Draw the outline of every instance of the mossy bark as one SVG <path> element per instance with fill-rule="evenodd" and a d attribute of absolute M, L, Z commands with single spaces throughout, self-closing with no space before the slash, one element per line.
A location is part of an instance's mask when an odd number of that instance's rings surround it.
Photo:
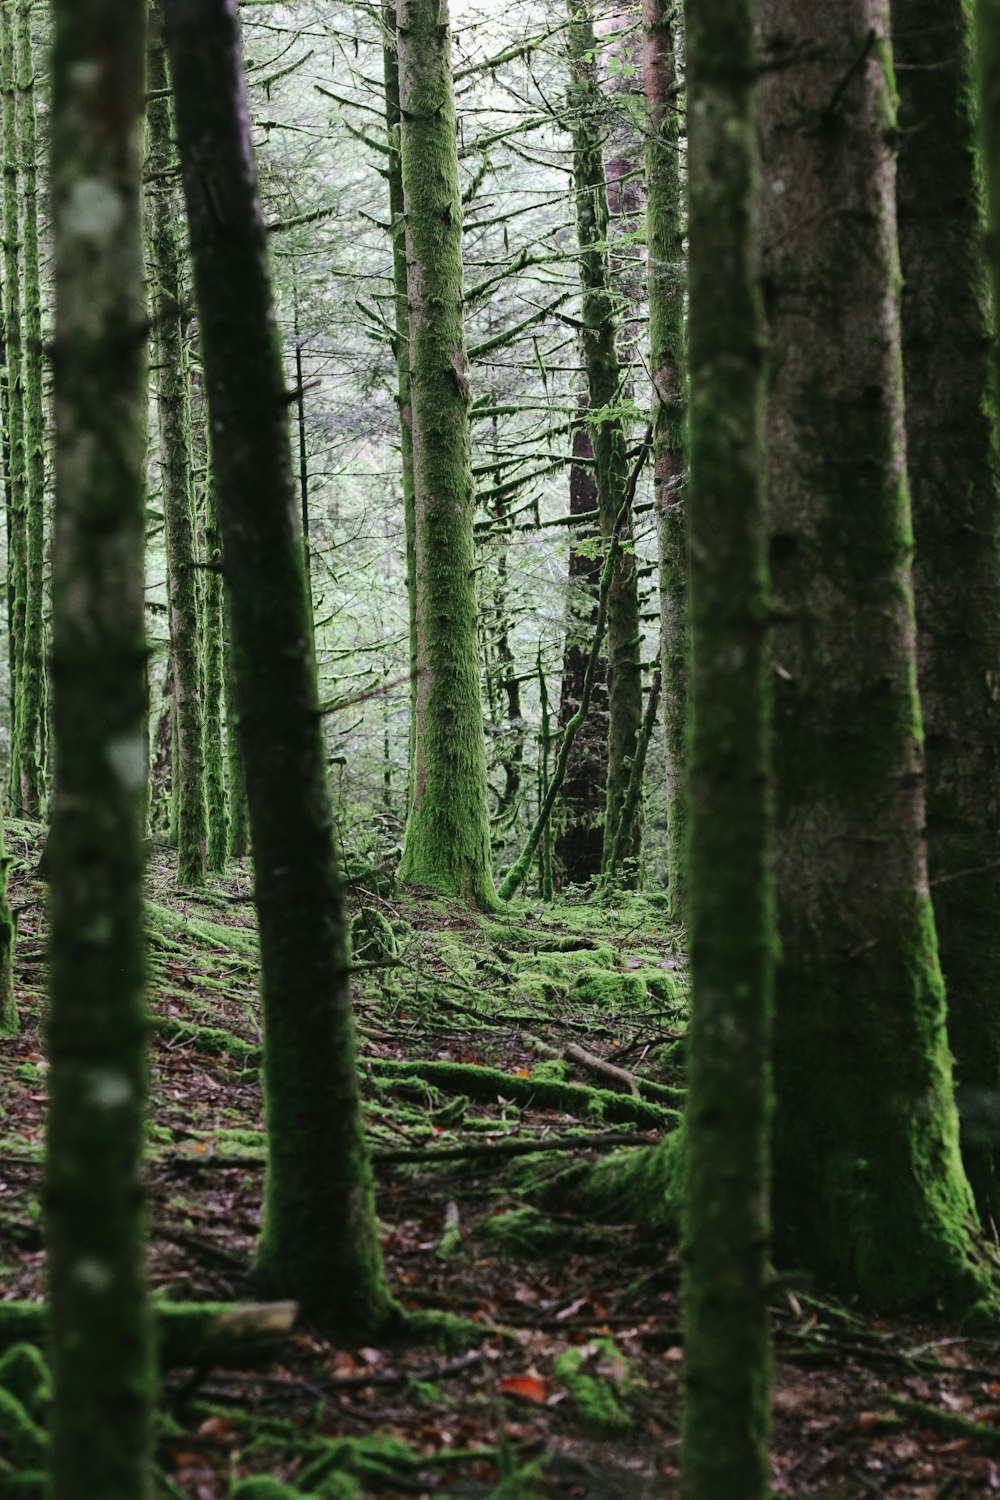
<path fill-rule="evenodd" d="M 625 497 L 629 475 L 626 430 L 619 410 L 624 394 L 624 379 L 617 348 L 618 324 L 608 249 L 609 215 L 603 151 L 602 98 L 597 79 L 593 5 L 590 0 L 568 0 L 570 79 L 568 102 L 573 143 L 573 172 L 582 295 L 583 351 L 588 384 L 590 417 L 601 528 L 605 541 L 610 537 Z M 608 692 L 609 726 L 607 788 L 603 858 L 607 860 L 627 793 L 629 769 L 642 719 L 638 584 L 630 521 L 626 521 L 621 551 L 608 605 Z M 638 863 L 641 850 L 641 824 L 638 819 L 629 833 L 627 852 L 632 885 L 638 882 Z"/>
<path fill-rule="evenodd" d="M 24 338 L 23 357 L 23 432 L 25 475 L 25 614 L 17 681 L 17 721 L 15 731 L 21 808 L 26 816 L 38 817 L 44 801 L 44 756 L 46 700 L 44 624 L 45 469 L 45 421 L 43 387 L 42 305 L 37 204 L 37 144 L 34 85 L 34 64 L 31 41 L 31 0 L 17 0 L 14 29 L 16 86 L 16 134 L 19 151 L 22 216 Z"/>
<path fill-rule="evenodd" d="M 148 219 L 153 286 L 154 370 L 160 440 L 160 466 L 168 578 L 171 669 L 176 710 L 174 802 L 177 816 L 178 879 L 183 886 L 197 886 L 204 880 L 207 836 L 200 647 L 201 637 L 197 590 L 192 481 L 188 367 L 182 315 L 183 297 L 177 223 L 177 201 L 171 173 L 174 164 L 166 63 L 159 31 L 159 10 L 153 10 L 157 28 L 151 38 L 148 74 L 149 206 Z"/>
<path fill-rule="evenodd" d="M 372 1334 L 392 1321 L 396 1312 L 384 1279 L 370 1172 L 361 1127 L 343 887 L 337 863 L 288 422 L 288 400 L 271 290 L 266 236 L 257 189 L 236 0 L 165 0 L 164 9 L 212 435 L 214 477 L 232 634 L 233 672 L 251 822 L 263 989 L 264 1086 L 269 1149 L 257 1267 L 265 1281 L 301 1302 L 308 1313 L 343 1334 Z"/>
<path fill-rule="evenodd" d="M 416 534 L 418 661 L 416 769 L 399 879 L 490 909 L 496 902 L 491 873 L 484 734 L 480 695 L 473 537 L 474 500 L 470 453 L 469 400 L 464 333 L 460 196 L 447 0 L 404 0 L 396 8 L 410 342 L 409 353 Z"/>
<path fill-rule="evenodd" d="M 229 824 L 228 847 L 229 856 L 234 859 L 244 858 L 250 851 L 250 825 L 246 785 L 238 724 L 239 718 L 234 681 L 232 635 L 228 607 L 223 588 L 223 679 L 225 710 L 225 734 Z"/>
<path fill-rule="evenodd" d="M 606 659 L 602 656 L 597 665 L 589 715 L 578 732 L 562 789 L 554 845 L 557 878 L 560 884 L 583 884 L 601 874 L 607 774 L 608 730 Z M 563 730 L 579 707 L 598 605 L 597 597 L 603 565 L 600 555 L 594 551 L 593 538 L 599 535 L 599 527 L 589 524 L 575 532 L 575 539 L 585 543 L 582 549 L 574 543 L 569 559 L 570 600 L 567 617 L 558 723 Z M 593 445 L 584 419 L 571 436 L 574 462 L 569 469 L 570 515 L 580 515 L 598 511 L 597 489 L 593 466 Z"/>
<path fill-rule="evenodd" d="M 763 337 L 753 205 L 758 165 L 752 112 L 754 69 L 751 0 L 688 0 L 690 327 L 690 531 L 692 652 L 692 726 L 689 769 L 690 873 L 687 893 L 692 988 L 683 1244 L 685 1341 L 685 1400 L 681 1447 L 682 1493 L 691 1500 L 762 1500 L 769 1494 L 768 1423 L 769 1343 L 767 1312 L 769 1040 L 776 941 L 770 866 L 771 821 L 767 636 L 768 598 L 764 512 Z"/>
<path fill-rule="evenodd" d="M 3 294 L 3 333 L 6 353 L 9 507 L 8 556 L 9 628 L 11 644 L 11 698 L 10 795 L 13 807 L 21 808 L 22 712 L 20 677 L 24 646 L 27 597 L 27 494 L 24 431 L 23 347 L 21 316 L 21 251 L 19 203 L 19 160 L 16 95 L 14 16 L 14 0 L 6 0 L 0 7 L 0 138 L 2 142 Z"/>
<path fill-rule="evenodd" d="M 896 126 L 887 0 L 855 0 L 805 13 L 793 0 L 757 0 L 762 38 L 760 99 L 764 276 L 771 362 L 768 422 L 771 567 L 777 614 L 774 644 L 777 881 L 782 951 L 776 1002 L 774 1203 L 777 1252 L 786 1263 L 808 1266 L 827 1284 L 886 1308 L 969 1295 L 975 1213 L 960 1157 L 942 981 L 928 886 L 924 838 L 923 737 L 916 686 L 915 631 L 910 570 L 912 534 L 906 479 L 893 147 Z"/>
<path fill-rule="evenodd" d="M 0 1037 L 15 1034 L 19 1028 L 19 1018 L 13 982 L 13 961 L 16 933 L 15 923 L 8 900 L 8 871 L 9 861 L 5 852 L 2 809 L 0 809 Z"/>
<path fill-rule="evenodd" d="M 145 0 L 55 0 L 52 63 L 52 191 L 55 246 L 55 535 L 53 557 L 53 710 L 55 793 L 48 853 L 50 905 L 49 1103 L 45 1195 L 54 1405 L 51 1429 L 51 1494 L 58 1500 L 87 1495 L 109 1500 L 141 1500 L 152 1493 L 153 1344 L 144 1268 L 145 1217 L 141 1184 L 146 1074 L 142 901 L 147 699 L 144 606 L 146 343 L 140 196 L 144 80 Z"/>
<path fill-rule="evenodd" d="M 230 824 L 226 798 L 225 757 L 223 743 L 224 653 L 223 645 L 224 613 L 221 548 L 211 472 L 206 475 L 204 490 L 206 571 L 204 606 L 204 689 L 203 752 L 207 823 L 206 862 L 209 873 L 224 873 L 229 850 Z"/>
<path fill-rule="evenodd" d="M 410 716 L 407 785 L 407 815 L 412 804 L 416 757 L 418 669 L 418 628 L 416 578 L 416 528 L 410 376 L 410 341 L 405 212 L 400 140 L 399 74 L 395 39 L 397 22 L 395 5 L 382 4 L 385 111 L 389 152 L 386 161 L 393 271 L 394 307 L 394 331 L 393 350 L 397 373 L 396 397 L 400 416 L 400 479 L 404 523 L 410 684 L 409 689 Z"/>
<path fill-rule="evenodd" d="M 647 109 L 646 147 L 648 288 L 652 399 L 654 492 L 659 546 L 662 693 L 666 759 L 668 863 L 668 883 L 672 912 L 679 918 L 684 910 L 686 841 L 684 776 L 689 638 L 687 611 L 688 568 L 684 486 L 685 473 L 684 318 L 685 264 L 681 180 L 679 45 L 681 17 L 677 0 L 643 0 L 644 84 Z"/>
<path fill-rule="evenodd" d="M 948 1033 L 955 1055 L 964 1162 L 984 1218 L 1000 1219 L 1000 1018 L 993 993 L 1000 966 L 1000 700 L 996 683 L 1000 654 L 1000 489 L 990 350 L 992 333 L 982 227 L 981 175 L 977 166 L 969 9 L 966 0 L 891 0 L 900 101 L 897 195 L 903 292 L 902 322 L 909 478 L 916 548 L 914 566 L 920 694 L 925 733 L 928 857 L 940 954 L 948 992 Z"/>

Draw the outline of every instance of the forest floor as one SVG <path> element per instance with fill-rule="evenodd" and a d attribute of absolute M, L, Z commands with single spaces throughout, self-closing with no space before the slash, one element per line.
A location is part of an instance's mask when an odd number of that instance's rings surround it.
<path fill-rule="evenodd" d="M 483 920 L 442 904 L 354 889 L 351 909 L 377 913 L 394 927 L 398 966 L 361 969 L 355 990 L 366 1106 L 389 1280 L 405 1308 L 446 1310 L 468 1321 L 464 1341 L 345 1348 L 300 1325 L 257 1362 L 240 1359 L 163 1372 L 156 1469 L 160 1495 L 220 1500 L 247 1476 L 270 1475 L 304 1492 L 345 1500 L 358 1495 L 642 1500 L 676 1495 L 682 1360 L 676 1232 L 628 1223 L 596 1224 L 578 1175 L 553 1188 L 556 1177 L 616 1150 L 639 1151 L 672 1128 L 683 1082 L 685 979 L 679 939 L 657 904 L 630 897 L 616 905 L 520 906 L 512 917 Z M 247 1272 L 259 1219 L 263 1165 L 256 946 L 247 873 L 214 883 L 197 896 L 178 894 L 168 853 L 156 849 L 149 869 L 151 1006 L 154 1020 L 148 1177 L 153 1288 L 171 1300 L 260 1300 Z M 938 1500 L 1000 1492 L 1000 1357 L 994 1343 L 967 1338 L 938 1320 L 880 1322 L 798 1288 L 775 1295 L 774 1493 L 834 1499 Z M 17 988 L 24 1026 L 0 1057 L 4 1149 L 0 1161 L 0 1354 L 3 1344 L 2 1302 L 43 1300 L 45 1277 L 39 1194 L 47 1073 L 41 1024 L 45 978 L 44 891 L 35 874 L 37 829 L 9 828 L 13 905 L 18 909 Z M 0 1495 L 37 1495 L 16 1454 L 0 1409 Z M 364 933 L 356 926 L 355 960 L 366 961 Z M 595 1058 L 623 1070 L 630 1078 L 602 1073 Z M 370 916 L 360 923 L 377 937 L 383 926 Z"/>

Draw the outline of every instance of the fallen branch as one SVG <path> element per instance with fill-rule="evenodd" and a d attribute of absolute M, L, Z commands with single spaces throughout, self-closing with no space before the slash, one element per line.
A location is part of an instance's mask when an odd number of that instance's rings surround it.
<path fill-rule="evenodd" d="M 154 1304 L 160 1364 L 165 1367 L 253 1362 L 285 1340 L 295 1324 L 299 1307 L 292 1301 L 252 1304 L 216 1303 Z M 48 1307 L 46 1303 L 0 1302 L 0 1340 L 44 1345 L 48 1335 Z"/>

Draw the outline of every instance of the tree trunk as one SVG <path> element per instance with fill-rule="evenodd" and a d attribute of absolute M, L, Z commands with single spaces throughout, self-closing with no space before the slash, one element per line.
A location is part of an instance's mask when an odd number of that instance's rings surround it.
<path fill-rule="evenodd" d="M 644 0 L 644 77 L 648 125 L 646 153 L 648 276 L 654 487 L 659 549 L 662 685 L 666 764 L 668 855 L 668 884 L 672 911 L 677 918 L 683 915 L 685 880 L 685 805 L 684 778 L 689 640 L 687 613 L 688 564 L 684 492 L 684 228 L 682 212 L 678 56 L 681 13 L 675 0 Z"/>
<path fill-rule="evenodd" d="M 288 399 L 270 284 L 266 237 L 257 188 L 235 0 L 164 0 L 165 18 L 212 434 L 214 476 L 232 633 L 233 673 L 250 813 L 262 968 L 265 1102 L 269 1150 L 257 1268 L 266 1282 L 302 1303 L 307 1313 L 341 1334 L 371 1335 L 393 1321 L 396 1311 L 385 1285 L 369 1165 L 362 1137 L 343 890 L 336 857 L 288 420 Z"/>
<path fill-rule="evenodd" d="M 56 303 L 54 344 L 56 528 L 53 558 L 53 721 L 56 783 L 48 854 L 50 905 L 49 1105 L 45 1186 L 54 1404 L 51 1432 L 51 1495 L 56 1499 L 144 1500 L 152 1491 L 153 1344 L 144 1266 L 145 1205 L 141 1183 L 146 1083 L 146 1034 L 142 908 L 147 702 L 144 612 L 146 326 L 140 204 L 145 75 L 145 0 L 55 0 L 52 64 L 52 157 Z"/>
<path fill-rule="evenodd" d="M 1000 1019 L 994 993 L 1000 958 L 1000 700 L 996 692 L 1000 645 L 1000 504 L 995 417 L 991 387 L 989 290 L 983 253 L 980 178 L 976 160 L 969 24 L 965 0 L 891 0 L 900 97 L 900 147 L 897 188 L 903 290 L 902 319 L 909 477 L 916 547 L 914 573 L 918 631 L 918 671 L 925 732 L 928 857 L 939 946 L 949 999 L 948 1032 L 955 1056 L 965 1164 L 982 1214 L 1000 1222 L 997 1152 L 1000 1134 Z"/>
<path fill-rule="evenodd" d="M 408 610 L 409 688 L 410 715 L 406 813 L 408 817 L 412 803 L 416 758 L 418 670 L 418 634 L 412 416 L 409 361 L 410 341 L 405 216 L 400 137 L 399 78 L 396 44 L 396 6 L 382 4 L 385 111 L 389 152 L 387 160 L 390 230 L 392 245 L 394 300 L 394 333 L 393 350 L 397 371 L 397 398 L 400 420 L 400 476 L 406 552 L 405 578 Z"/>
<path fill-rule="evenodd" d="M 618 324 L 611 284 L 608 244 L 609 218 L 601 125 L 602 98 L 596 79 L 596 43 L 591 0 L 568 0 L 570 67 L 569 101 L 573 139 L 573 168 L 582 288 L 583 343 L 602 537 L 608 542 L 625 495 L 629 470 L 624 421 L 616 412 L 624 397 L 624 377 L 617 350 Z M 635 555 L 627 543 L 632 531 L 629 521 L 610 598 L 608 614 L 608 689 L 609 723 L 607 790 L 602 861 L 607 859 L 627 793 L 630 765 L 642 719 L 639 606 Z M 638 818 L 629 833 L 627 850 L 632 884 L 638 884 L 638 863 L 641 850 L 641 824 Z"/>
<path fill-rule="evenodd" d="M 18 144 L 15 69 L 14 0 L 4 0 L 0 7 L 0 93 L 2 100 L 3 321 L 7 371 L 7 407 L 10 504 L 10 531 L 8 560 L 12 680 L 10 684 L 11 699 L 10 794 L 13 808 L 21 810 L 22 749 L 24 708 L 20 680 L 24 647 L 27 600 L 27 506 L 24 425 L 23 351 L 21 321 L 21 245 L 19 215 L 19 148 Z"/>
<path fill-rule="evenodd" d="M 411 404 L 415 502 L 418 639 L 418 720 L 413 802 L 407 826 L 400 878 L 487 909 L 496 902 L 491 873 L 483 718 L 480 700 L 473 536 L 473 498 L 462 289 L 461 202 L 458 178 L 456 127 L 446 0 L 406 0 L 397 6 L 402 165 L 409 304 Z"/>
<path fill-rule="evenodd" d="M 856 0 L 806 11 L 793 0 L 758 0 L 763 44 L 760 95 L 764 277 L 770 337 L 769 465 L 771 562 L 778 623 L 774 643 L 777 881 L 783 959 L 778 979 L 775 1036 L 775 1232 L 782 1260 L 811 1268 L 827 1284 L 888 1308 L 968 1295 L 974 1207 L 960 1160 L 944 998 L 926 870 L 921 719 L 917 697 L 910 559 L 912 536 L 906 480 L 892 137 L 895 130 L 888 0 Z"/>
<path fill-rule="evenodd" d="M 767 572 L 765 555 L 762 336 L 753 199 L 757 170 L 752 118 L 753 63 L 752 0 L 687 0 L 688 63 L 691 423 L 690 515 L 693 725 L 689 774 L 691 855 L 688 897 L 692 986 L 684 1237 L 685 1401 L 680 1452 L 684 1500 L 763 1500 L 771 1491 L 767 1450 L 769 1354 L 766 1284 L 768 1237 L 768 1045 L 776 942 L 771 884 Z"/>
<path fill-rule="evenodd" d="M 200 649 L 201 636 L 196 582 L 188 370 L 182 318 L 182 289 L 177 223 L 177 205 L 171 174 L 173 165 L 166 63 L 160 37 L 153 36 L 148 68 L 150 208 L 148 216 L 153 284 L 154 366 L 160 441 L 160 466 L 168 579 L 171 664 L 176 710 L 176 780 L 173 790 L 177 811 L 178 879 L 183 886 L 198 886 L 204 879 L 207 835 Z"/>
<path fill-rule="evenodd" d="M 608 737 L 607 682 L 606 660 L 602 657 L 598 665 L 589 715 L 581 725 L 571 755 L 561 796 L 554 846 L 558 884 L 584 884 L 600 874 L 603 849 L 603 828 L 606 800 Z M 558 722 L 562 731 L 578 710 L 597 611 L 597 595 L 602 569 L 601 558 L 586 544 L 582 550 L 575 543 L 568 558 L 571 593 L 567 623 Z M 593 466 L 593 445 L 585 423 L 574 428 L 572 446 L 574 459 L 591 460 L 570 465 L 570 515 L 581 515 L 598 509 L 597 489 Z M 576 533 L 576 541 L 587 543 L 600 534 L 599 527 L 588 525 Z"/>
<path fill-rule="evenodd" d="M 205 548 L 207 569 L 205 586 L 204 627 L 204 761 L 207 827 L 206 861 L 209 873 L 224 873 L 229 850 L 230 824 L 227 808 L 223 739 L 224 667 L 223 654 L 224 606 L 221 568 L 222 555 L 211 471 L 205 477 Z"/>
<path fill-rule="evenodd" d="M 33 59 L 31 41 L 31 0 L 17 0 L 14 36 L 16 56 L 16 134 L 20 155 L 23 220 L 24 351 L 23 431 L 26 495 L 25 550 L 25 617 L 17 681 L 17 750 L 21 808 L 28 817 L 40 816 L 44 797 L 44 755 L 46 702 L 44 600 L 45 466 L 45 421 L 43 387 L 42 302 L 37 207 L 37 152 Z"/>

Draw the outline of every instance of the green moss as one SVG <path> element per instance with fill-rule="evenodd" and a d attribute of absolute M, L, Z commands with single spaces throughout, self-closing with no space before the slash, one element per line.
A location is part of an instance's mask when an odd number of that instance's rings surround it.
<path fill-rule="evenodd" d="M 230 1490 L 231 1500 L 299 1500 L 303 1492 L 269 1476 L 258 1476 L 237 1481 Z"/>
<path fill-rule="evenodd" d="M 572 996 L 574 1000 L 610 1014 L 633 1007 L 640 1007 L 647 998 L 646 982 L 638 971 L 610 973 L 600 968 L 581 972 L 573 983 Z"/>
<path fill-rule="evenodd" d="M 47 1449 L 46 1433 L 32 1419 L 22 1402 L 7 1389 L 0 1387 L 0 1438 L 16 1465 L 29 1467 L 44 1457 Z"/>
<path fill-rule="evenodd" d="M 38 1347 L 27 1343 L 19 1343 L 7 1350 L 0 1359 L 0 1387 L 19 1400 L 32 1418 L 37 1418 L 51 1398 L 51 1380 L 45 1360 Z"/>
<path fill-rule="evenodd" d="M 571 1068 L 569 1063 L 560 1059 L 546 1059 L 535 1064 L 531 1071 L 531 1078 L 542 1082 L 549 1081 L 563 1082 L 568 1078 Z"/>
<path fill-rule="evenodd" d="M 634 1423 L 622 1400 L 632 1385 L 628 1364 L 611 1339 L 600 1338 L 588 1345 L 569 1349 L 554 1359 L 554 1374 L 568 1389 L 578 1421 L 589 1430 L 597 1429 L 609 1433 L 622 1433 L 630 1430 Z"/>

